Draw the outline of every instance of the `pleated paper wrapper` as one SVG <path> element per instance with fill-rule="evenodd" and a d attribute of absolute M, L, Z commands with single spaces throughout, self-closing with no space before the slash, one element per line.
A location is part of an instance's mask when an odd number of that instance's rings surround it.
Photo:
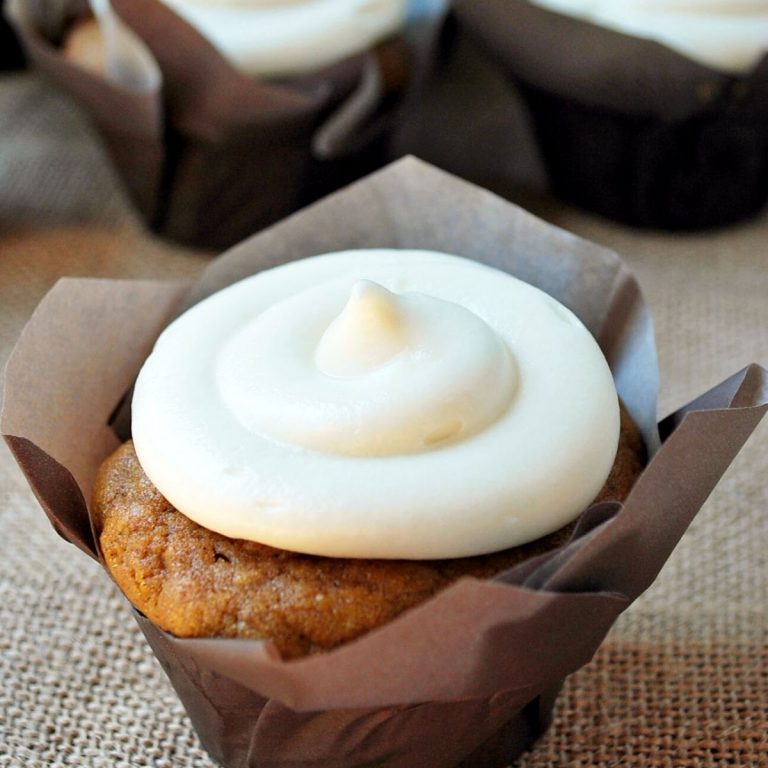
<path fill-rule="evenodd" d="M 532 559 L 488 582 L 466 577 L 393 621 L 333 651 L 285 662 L 269 642 L 229 639 L 179 639 L 133 611 L 211 756 L 229 768 L 361 768 L 375 765 L 390 768 L 503 768 L 546 729 L 561 681 L 590 660 L 615 619 L 649 586 L 721 475 L 764 414 L 768 397 L 768 374 L 758 366 L 748 367 L 656 425 L 657 367 L 651 319 L 634 278 L 616 254 L 555 228 L 489 193 L 408 157 L 244 242 L 210 264 L 198 283 L 64 279 L 42 301 L 20 338 L 7 366 L 1 430 L 56 531 L 92 557 L 99 557 L 87 508 L 96 469 L 124 437 L 110 425 L 160 331 L 186 306 L 243 277 L 292 260 L 336 250 L 377 247 L 432 249 L 462 255 L 507 271 L 539 287 L 570 307 L 596 336 L 612 368 L 619 393 L 642 432 L 651 458 L 625 504 L 605 503 L 583 512 L 570 544 Z"/>

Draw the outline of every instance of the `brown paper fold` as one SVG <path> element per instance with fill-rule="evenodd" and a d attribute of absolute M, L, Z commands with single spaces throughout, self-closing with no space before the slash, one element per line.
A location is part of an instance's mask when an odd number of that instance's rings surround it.
<path fill-rule="evenodd" d="M 153 282 L 66 278 L 59 281 L 39 305 L 17 342 L 25 351 L 23 357 L 12 356 L 6 365 L 2 425 L 11 449 L 27 475 L 37 478 L 31 487 L 58 532 L 94 557 L 96 552 L 84 498 L 88 498 L 99 462 L 120 444 L 107 422 L 118 401 L 114 393 L 124 392 L 132 384 L 136 371 L 151 349 L 154 339 L 172 316 L 188 286 L 183 282 Z M 112 357 L 107 367 L 82 370 L 83 359 L 71 356 L 74 339 L 97 360 Z M 129 321 L 140 304 L 144 337 L 136 334 Z M 44 386 L 39 372 L 54 369 L 58 380 Z M 50 319 L 73 312 L 73 316 L 66 326 Z"/>
<path fill-rule="evenodd" d="M 650 318 L 633 277 L 615 254 L 553 227 L 490 194 L 409 158 L 315 205 L 242 244 L 212 263 L 195 287 L 174 283 L 67 280 L 56 285 L 32 318 L 7 364 L 2 430 L 58 531 L 88 551 L 95 552 L 86 505 L 96 467 L 117 442 L 107 424 L 165 322 L 182 307 L 246 275 L 277 264 L 330 250 L 365 247 L 433 248 L 471 257 L 506 270 L 550 292 L 573 309 L 598 338 L 612 366 L 620 394 L 643 431 L 652 459 L 625 504 L 604 503 L 585 512 L 570 544 L 488 581 L 465 578 L 392 622 L 333 651 L 286 663 L 269 642 L 174 638 L 137 613 L 138 622 L 183 701 L 208 751 L 225 766 L 403 767 L 504 766 L 545 728 L 560 681 L 588 661 L 617 616 L 651 583 L 684 530 L 767 408 L 768 373 L 753 365 L 662 423 L 663 444 L 655 425 L 657 371 Z"/>
<path fill-rule="evenodd" d="M 534 85 L 586 104 L 636 114 L 652 114 L 668 119 L 682 119 L 700 110 L 730 86 L 735 77 L 695 61 L 672 49 L 654 41 L 630 35 L 534 5 L 528 0 L 454 0 L 453 9 L 463 28 L 487 47 L 503 65 L 511 68 L 517 76 Z M 768 67 L 767 57 L 755 67 L 752 77 Z"/>
<path fill-rule="evenodd" d="M 69 19 L 83 12 L 83 0 L 62 3 L 72 11 L 62 14 L 58 24 L 44 24 L 50 11 L 45 0 L 31 0 L 23 13 L 9 15 L 34 66 L 74 96 L 93 118 L 130 196 L 139 213 L 153 230 L 187 244 L 222 249 L 323 195 L 385 163 L 391 130 L 418 79 L 427 45 L 418 32 L 406 29 L 400 37 L 384 42 L 376 48 L 310 75 L 269 83 L 241 74 L 198 32 L 158 0 L 112 0 L 112 6 L 124 23 L 145 43 L 162 73 L 162 88 L 144 91 L 121 87 L 66 60 L 57 46 Z"/>

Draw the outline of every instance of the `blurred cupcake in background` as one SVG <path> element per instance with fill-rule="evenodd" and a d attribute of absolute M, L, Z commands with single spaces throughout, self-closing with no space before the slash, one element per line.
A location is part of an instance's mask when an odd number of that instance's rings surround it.
<path fill-rule="evenodd" d="M 266 77 L 281 77 L 299 75 L 318 70 L 366 50 L 399 31 L 405 20 L 407 0 L 162 0 L 207 37 L 220 52 L 246 73 Z"/>
<path fill-rule="evenodd" d="M 159 0 L 203 35 L 231 63 L 245 74 L 271 79 L 305 75 L 330 66 L 366 50 L 398 32 L 404 23 L 407 0 Z M 87 67 L 103 66 L 109 21 L 110 4 L 101 0 L 94 0 L 90 3 L 97 17 L 85 17 L 69 27 L 65 35 L 64 48 L 70 58 Z"/>
<path fill-rule="evenodd" d="M 16 26 L 33 63 L 82 102 L 95 121 L 136 208 L 152 229 L 177 241 L 208 248 L 224 248 L 332 190 L 380 166 L 389 159 L 391 134 L 417 79 L 415 73 L 423 57 L 411 29 L 408 0 L 90 0 L 8 0 L 8 16 Z"/>
<path fill-rule="evenodd" d="M 552 191 L 569 202 L 630 225 L 676 230 L 702 229 L 730 224 L 760 212 L 768 200 L 768 4 L 758 0 L 522 0 L 456 0 L 455 11 L 459 26 L 490 54 L 519 89 L 529 111 Z"/>

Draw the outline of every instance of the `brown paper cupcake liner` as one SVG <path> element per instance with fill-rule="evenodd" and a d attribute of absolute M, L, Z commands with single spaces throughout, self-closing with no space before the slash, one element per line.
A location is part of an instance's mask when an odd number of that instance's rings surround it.
<path fill-rule="evenodd" d="M 427 66 L 427 43 L 418 24 L 406 27 L 399 37 L 310 75 L 269 83 L 241 74 L 200 34 L 158 0 L 112 0 L 112 7 L 122 21 L 146 46 L 160 70 L 162 86 L 141 90 L 122 87 L 69 62 L 58 48 L 67 25 L 85 12 L 83 0 L 59 0 L 57 15 L 44 0 L 29 0 L 28 4 L 7 9 L 33 65 L 78 100 L 96 124 L 113 163 L 137 211 L 152 230 L 185 244 L 218 249 L 227 247 L 317 198 L 379 167 L 389 159 L 389 138 L 407 101 L 413 97 L 421 69 Z"/>
<path fill-rule="evenodd" d="M 739 78 L 704 66 L 664 46 L 532 5 L 528 0 L 456 0 L 455 12 L 459 27 L 484 49 L 518 88 L 529 111 L 553 193 L 584 208 L 631 225 L 675 230 L 702 229 L 725 225 L 758 213 L 768 202 L 768 56 L 749 74 Z"/>
<path fill-rule="evenodd" d="M 121 442 L 108 424 L 163 327 L 187 305 L 247 275 L 298 258 L 346 248 L 401 247 L 449 251 L 505 270 L 543 289 L 571 308 L 598 339 L 612 368 L 619 393 L 644 436 L 651 460 L 624 504 L 604 503 L 585 511 L 569 544 L 522 564 L 490 581 L 465 578 L 393 621 L 333 651 L 284 662 L 269 641 L 175 638 L 136 613 L 137 619 L 211 755 L 227 767 L 400 768 L 503 768 L 546 728 L 560 681 L 589 661 L 613 622 L 651 582 L 721 475 L 768 408 L 768 372 L 752 365 L 656 426 L 657 370 L 651 320 L 634 279 L 616 254 L 553 227 L 493 195 L 408 158 L 266 230 L 214 261 L 196 284 L 64 279 L 46 296 L 24 331 L 6 368 L 2 432 L 56 530 L 93 557 L 99 557 L 86 504 L 98 465 Z"/>

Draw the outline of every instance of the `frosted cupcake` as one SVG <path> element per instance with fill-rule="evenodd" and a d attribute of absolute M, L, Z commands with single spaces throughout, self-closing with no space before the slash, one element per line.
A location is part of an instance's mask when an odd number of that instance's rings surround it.
<path fill-rule="evenodd" d="M 202 34 L 237 68 L 248 75 L 271 79 L 303 75 L 320 70 L 365 51 L 398 32 L 404 23 L 407 0 L 160 0 Z M 78 22 L 67 33 L 63 47 L 70 58 L 84 66 L 103 72 L 105 40 L 110 34 L 110 5 L 103 0 L 91 0 L 97 18 Z"/>
<path fill-rule="evenodd" d="M 642 0 L 620 3 L 597 0 L 484 0 L 474 3 L 460 1 L 456 11 L 468 30 L 489 48 L 518 85 L 528 105 L 553 192 L 567 200 L 628 224 L 669 229 L 698 229 L 724 225 L 760 212 L 768 199 L 768 106 L 765 55 L 768 50 L 768 13 L 761 2 Z"/>
<path fill-rule="evenodd" d="M 199 0 L 94 0 L 89 4 L 72 0 L 58 5 L 55 15 L 43 4 L 12 0 L 8 9 L 33 62 L 83 104 L 97 125 L 136 208 L 150 228 L 173 239 L 200 247 L 222 249 L 381 165 L 390 157 L 390 140 L 415 81 L 415 62 L 422 49 L 408 35 L 406 0 L 303 0 L 299 2 L 203 2 Z"/>
<path fill-rule="evenodd" d="M 236 637 L 271 641 L 288 658 L 336 648 L 398 616 L 464 576 L 490 578 L 567 543 L 577 516 L 593 502 L 624 501 L 644 464 L 644 443 L 626 411 L 621 413 L 610 370 L 595 340 L 574 314 L 546 294 L 502 272 L 462 258 L 426 251 L 372 250 L 327 254 L 270 270 L 236 284 L 191 309 L 164 332 L 138 378 L 133 399 L 133 438 L 104 463 L 96 482 L 93 506 L 104 559 L 118 585 L 145 616 L 180 637 Z"/>

